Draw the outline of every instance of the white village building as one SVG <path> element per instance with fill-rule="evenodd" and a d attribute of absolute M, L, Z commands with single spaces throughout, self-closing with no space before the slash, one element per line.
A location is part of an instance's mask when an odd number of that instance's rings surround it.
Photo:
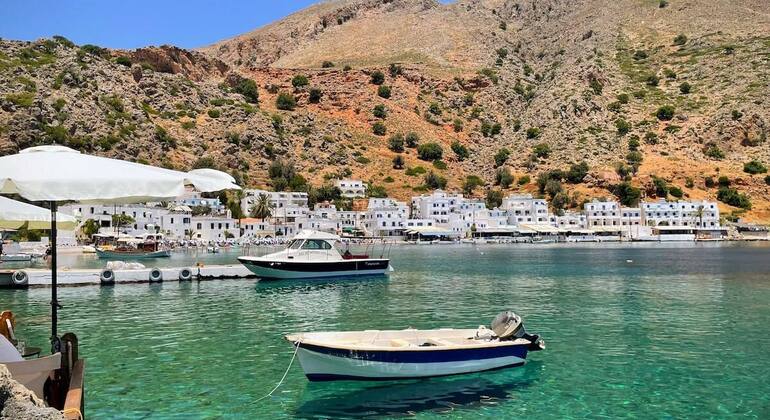
<path fill-rule="evenodd" d="M 360 180 L 347 179 L 335 180 L 335 185 L 341 192 L 342 197 L 349 198 L 361 198 L 366 197 L 367 186 L 364 182 Z"/>

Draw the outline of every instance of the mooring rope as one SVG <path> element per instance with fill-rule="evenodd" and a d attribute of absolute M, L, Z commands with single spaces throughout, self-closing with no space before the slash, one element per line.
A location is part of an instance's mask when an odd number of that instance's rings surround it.
<path fill-rule="evenodd" d="M 282 384 L 287 376 L 299 349 L 301 341 L 295 342 L 295 350 L 288 366 L 283 376 L 279 382 L 269 393 L 262 397 L 256 400 L 255 403 L 257 403 L 271 396 Z"/>

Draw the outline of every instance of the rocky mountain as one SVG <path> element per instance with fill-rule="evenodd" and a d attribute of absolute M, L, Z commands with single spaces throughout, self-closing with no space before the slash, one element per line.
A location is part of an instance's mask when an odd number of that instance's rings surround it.
<path fill-rule="evenodd" d="M 31 43 L 0 41 L 0 151 L 7 153 L 32 144 L 57 141 L 98 153 L 186 168 L 203 157 L 245 177 L 248 184 L 269 185 L 268 165 L 277 158 L 294 162 L 298 172 L 316 185 L 346 173 L 384 187 L 389 195 L 403 198 L 425 189 L 424 173 L 433 171 L 440 177 L 428 180 L 435 186 L 445 177 L 451 190 L 482 182 L 475 194 L 498 188 L 538 192 L 537 177 L 542 175 L 542 192 L 568 208 L 590 197 L 617 194 L 633 201 L 636 187 L 646 199 L 667 195 L 724 200 L 724 212 L 770 222 L 770 190 L 761 167 L 770 165 L 770 113 L 766 105 L 770 86 L 770 4 L 757 0 L 620 0 L 613 3 L 595 0 L 466 0 L 444 5 L 431 0 L 341 0 L 324 2 L 254 31 L 193 52 L 166 46 L 114 52 L 91 46 L 75 47 L 62 38 Z M 513 173 L 513 185 L 495 186 L 500 167 Z M 719 177 L 733 189 L 719 192 Z M 423 148 L 407 147 L 415 139 Z M 404 162 L 394 169 L 396 155 Z"/>

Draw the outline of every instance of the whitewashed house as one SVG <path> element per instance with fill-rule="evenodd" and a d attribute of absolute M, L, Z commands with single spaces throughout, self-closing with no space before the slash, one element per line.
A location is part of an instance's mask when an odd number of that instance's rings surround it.
<path fill-rule="evenodd" d="M 308 194 L 305 192 L 278 192 L 255 189 L 243 190 L 243 197 L 241 201 L 241 209 L 245 215 L 250 215 L 259 198 L 259 196 L 263 194 L 267 196 L 269 200 L 271 208 L 273 208 L 273 217 L 298 217 L 309 214 L 308 201 Z"/>
<path fill-rule="evenodd" d="M 396 201 L 389 198 L 370 198 L 366 212 L 364 225 L 367 234 L 373 236 L 402 236 L 404 229 L 404 223 L 407 219 L 408 209 L 406 203 Z"/>
<path fill-rule="evenodd" d="M 367 186 L 364 182 L 360 180 L 347 179 L 335 180 L 335 185 L 341 192 L 342 197 L 349 198 L 359 198 L 366 197 Z"/>
<path fill-rule="evenodd" d="M 550 217 L 547 200 L 534 198 L 531 194 L 512 194 L 504 198 L 500 208 L 506 211 L 508 216 L 508 223 L 511 225 L 532 224 L 550 224 Z"/>
<path fill-rule="evenodd" d="M 641 204 L 641 211 L 644 225 L 653 227 L 656 226 L 680 226 L 704 228 L 720 228 L 720 215 L 718 206 L 716 202 L 706 201 L 686 201 L 670 202 L 664 199 L 653 202 L 645 202 Z"/>
<path fill-rule="evenodd" d="M 316 204 L 314 208 L 309 215 L 309 229 L 320 231 L 331 233 L 340 233 L 342 227 L 336 206 L 334 204 L 327 202 Z"/>
<path fill-rule="evenodd" d="M 584 210 L 589 228 L 606 227 L 621 227 L 621 207 L 619 202 L 615 201 L 601 201 L 596 199 L 590 202 L 589 202 L 584 205 Z"/>
<path fill-rule="evenodd" d="M 206 242 L 211 241 L 223 241 L 229 239 L 238 239 L 240 236 L 240 229 L 237 220 L 225 217 L 209 216 L 195 216 L 191 217 L 190 230 L 192 239 Z"/>
<path fill-rule="evenodd" d="M 411 217 L 417 219 L 431 219 L 440 224 L 448 225 L 451 214 L 459 214 L 465 201 L 462 194 L 453 194 L 447 193 L 441 190 L 436 190 L 428 195 L 422 195 L 412 198 L 412 212 Z"/>

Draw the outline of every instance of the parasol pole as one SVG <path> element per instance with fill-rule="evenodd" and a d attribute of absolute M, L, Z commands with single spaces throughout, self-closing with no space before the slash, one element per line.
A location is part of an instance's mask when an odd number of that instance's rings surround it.
<path fill-rule="evenodd" d="M 51 216 L 51 236 L 50 240 L 51 252 L 51 270 L 52 275 L 51 292 L 51 306 L 52 328 L 51 338 L 52 348 L 52 355 L 60 351 L 60 344 L 57 333 L 58 315 L 59 304 L 57 297 L 57 224 L 56 220 L 57 204 L 54 200 L 50 202 Z"/>

